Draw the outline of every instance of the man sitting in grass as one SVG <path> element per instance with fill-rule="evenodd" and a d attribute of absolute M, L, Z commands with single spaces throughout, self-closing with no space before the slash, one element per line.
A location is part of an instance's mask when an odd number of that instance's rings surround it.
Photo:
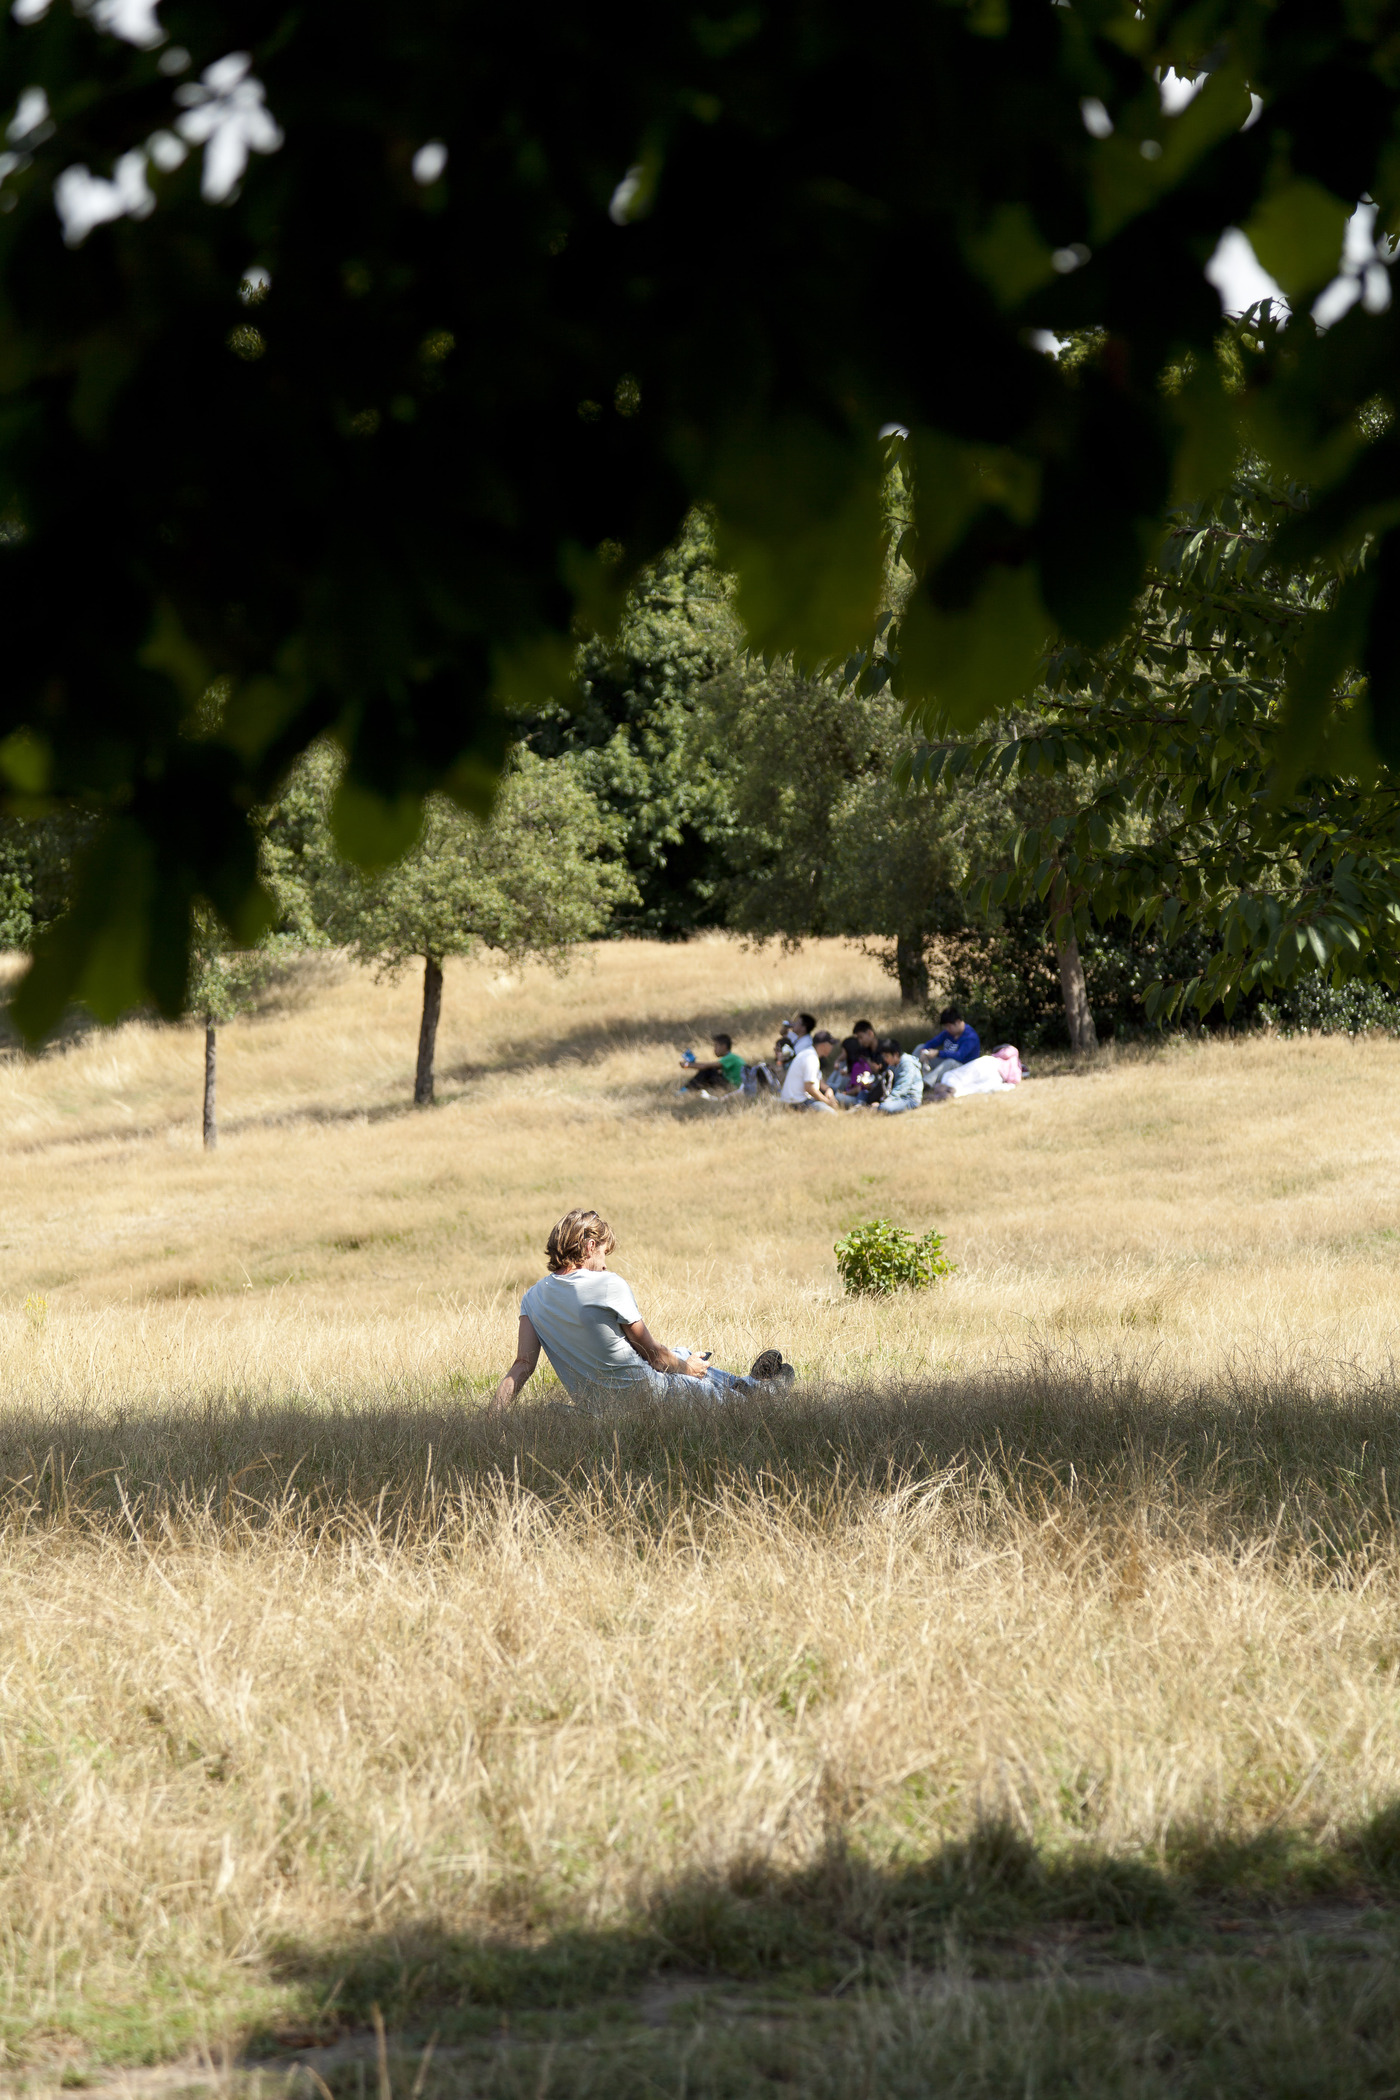
<path fill-rule="evenodd" d="M 783 1082 L 780 1099 L 790 1109 L 836 1113 L 837 1098 L 826 1079 L 826 1068 L 834 1058 L 835 1044 L 829 1031 L 817 1030 L 799 1041 Z"/>
<path fill-rule="evenodd" d="M 549 1273 L 526 1292 L 521 1304 L 516 1359 L 497 1387 L 490 1405 L 493 1412 L 509 1407 L 534 1373 L 542 1345 L 556 1374 L 576 1404 L 593 1410 L 641 1398 L 722 1401 L 738 1393 L 760 1391 L 794 1380 L 795 1371 L 775 1348 L 762 1351 L 746 1377 L 714 1368 L 706 1356 L 672 1351 L 656 1341 L 641 1317 L 630 1286 L 607 1269 L 607 1256 L 617 1245 L 610 1227 L 596 1211 L 576 1209 L 558 1221 L 549 1235 L 546 1250 Z"/>
<path fill-rule="evenodd" d="M 707 1095 L 712 1091 L 721 1093 L 736 1090 L 742 1085 L 745 1072 L 744 1060 L 733 1051 L 732 1038 L 726 1033 L 717 1033 L 711 1038 L 715 1062 L 696 1066 L 691 1077 L 679 1090 Z"/>
<path fill-rule="evenodd" d="M 968 1064 L 982 1055 L 978 1033 L 966 1022 L 957 1007 L 949 1006 L 940 1013 L 940 1030 L 916 1049 L 929 1086 L 934 1086 L 946 1077 L 948 1071 Z"/>

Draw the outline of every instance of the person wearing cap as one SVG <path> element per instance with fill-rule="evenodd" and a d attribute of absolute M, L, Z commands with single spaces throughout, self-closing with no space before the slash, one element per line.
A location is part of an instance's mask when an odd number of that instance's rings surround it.
<path fill-rule="evenodd" d="M 823 1068 L 834 1056 L 834 1039 L 828 1030 L 816 1030 L 798 1041 L 784 1080 L 780 1098 L 789 1108 L 802 1111 L 813 1109 L 837 1114 L 838 1107 L 834 1093 L 825 1080 Z M 800 1020 L 809 1020 L 809 1016 L 799 1016 Z"/>

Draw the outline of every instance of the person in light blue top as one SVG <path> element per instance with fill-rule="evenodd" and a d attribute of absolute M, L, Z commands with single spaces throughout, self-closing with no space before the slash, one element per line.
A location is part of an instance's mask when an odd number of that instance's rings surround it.
<path fill-rule="evenodd" d="M 979 1035 L 965 1020 L 957 1008 L 949 1006 L 940 1013 L 940 1031 L 916 1049 L 923 1070 L 925 1084 L 930 1087 L 938 1084 L 946 1069 L 967 1065 L 982 1054 Z"/>
<path fill-rule="evenodd" d="M 921 1106 L 923 1099 L 923 1078 L 922 1069 L 916 1057 L 903 1051 L 897 1039 L 886 1035 L 879 1040 L 879 1052 L 882 1064 L 891 1072 L 889 1091 L 874 1106 L 877 1113 L 898 1114 Z"/>
<path fill-rule="evenodd" d="M 650 1334 L 628 1283 L 607 1269 L 607 1257 L 617 1243 L 609 1225 L 593 1210 L 574 1210 L 560 1220 L 550 1233 L 546 1250 L 549 1272 L 526 1292 L 521 1303 L 516 1359 L 495 1390 L 491 1405 L 494 1412 L 511 1405 L 535 1371 L 542 1346 L 558 1378 L 576 1404 L 591 1410 L 645 1398 L 718 1401 L 792 1382 L 796 1374 L 777 1349 L 763 1350 L 747 1377 L 720 1370 L 704 1355 L 668 1349 Z"/>

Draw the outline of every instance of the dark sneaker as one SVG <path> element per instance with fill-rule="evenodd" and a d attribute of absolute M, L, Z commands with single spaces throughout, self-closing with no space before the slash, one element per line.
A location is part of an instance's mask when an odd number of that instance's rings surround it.
<path fill-rule="evenodd" d="M 777 1349 L 767 1349 L 760 1353 L 751 1367 L 749 1378 L 774 1383 L 791 1383 L 795 1381 L 796 1374 L 793 1366 L 783 1360 L 781 1351 Z"/>

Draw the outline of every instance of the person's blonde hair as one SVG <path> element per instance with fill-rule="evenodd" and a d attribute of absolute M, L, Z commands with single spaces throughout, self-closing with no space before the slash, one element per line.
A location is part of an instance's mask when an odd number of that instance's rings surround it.
<path fill-rule="evenodd" d="M 590 1250 L 597 1248 L 606 1254 L 616 1247 L 616 1239 L 610 1227 L 595 1210 L 575 1209 L 559 1220 L 549 1234 L 546 1247 L 548 1267 L 551 1273 L 578 1266 L 585 1260 Z"/>

